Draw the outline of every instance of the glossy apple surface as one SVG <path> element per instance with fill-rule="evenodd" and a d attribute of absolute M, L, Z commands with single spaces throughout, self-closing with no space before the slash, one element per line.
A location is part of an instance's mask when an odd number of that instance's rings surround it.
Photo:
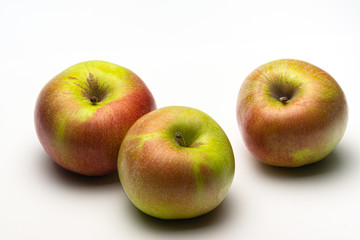
<path fill-rule="evenodd" d="M 145 213 L 158 218 L 167 219 L 181 219 L 195 217 L 207 213 L 220 204 L 228 193 L 234 174 L 234 158 L 232 148 L 226 135 L 219 125 L 208 115 L 196 109 L 177 106 L 171 106 L 156 110 L 140 118 L 129 130 L 120 148 L 118 163 L 118 172 L 123 187 L 131 202 L 139 209 Z"/>
<path fill-rule="evenodd" d="M 309 63 L 291 59 L 281 59 L 264 64 L 253 71 L 244 81 L 239 91 L 237 105 L 237 120 L 244 142 L 249 150 L 258 160 L 269 165 L 287 167 L 297 167 L 316 162 L 326 157 L 336 146 L 343 136 L 346 128 L 348 116 L 348 109 L 345 95 L 338 83 L 325 71 Z"/>
<path fill-rule="evenodd" d="M 117 155 L 122 141 L 127 131 L 136 120 L 156 107 L 155 102 L 151 93 L 143 81 L 132 71 L 112 63 L 101 61 L 88 61 L 74 65 L 60 73 L 47 83 L 38 96 L 35 109 L 35 126 L 38 137 L 45 150 L 54 161 L 67 170 L 84 175 L 97 176 L 108 174 L 117 171 Z"/>

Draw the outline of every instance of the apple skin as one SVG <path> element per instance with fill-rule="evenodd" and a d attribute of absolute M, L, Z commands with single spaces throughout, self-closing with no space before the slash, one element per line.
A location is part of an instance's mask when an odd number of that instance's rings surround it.
<path fill-rule="evenodd" d="M 325 71 L 313 65 L 303 61 L 291 59 L 281 59 L 264 64 L 253 71 L 244 81 L 239 91 L 237 103 L 237 121 L 244 143 L 255 158 L 268 165 L 284 167 L 298 167 L 316 162 L 326 157 L 336 146 L 343 136 L 347 125 L 348 115 L 348 109 L 345 95 L 338 83 Z"/>
<path fill-rule="evenodd" d="M 112 63 L 94 60 L 80 63 L 73 65 L 56 76 L 44 86 L 39 95 L 36 103 L 34 117 L 36 131 L 40 142 L 47 153 L 57 164 L 68 170 L 79 174 L 91 176 L 100 176 L 116 172 L 117 168 L 117 155 L 122 141 L 127 131 L 136 120 L 145 114 L 155 109 L 156 105 L 153 96 L 143 81 L 132 71 Z M 88 97 L 93 95 L 99 99 L 93 101 Z"/>
<path fill-rule="evenodd" d="M 120 149 L 118 159 L 118 174 L 123 187 L 131 202 L 144 213 L 162 219 L 183 219 L 196 217 L 204 214 L 216 208 L 226 197 L 233 179 L 235 166 L 233 153 L 231 145 L 226 135 L 219 125 L 209 116 L 201 111 L 193 108 L 177 106 L 170 106 L 156 110 L 141 117 L 130 129 L 125 137 Z M 181 145 L 176 137 L 177 132 L 181 133 L 186 144 Z"/>

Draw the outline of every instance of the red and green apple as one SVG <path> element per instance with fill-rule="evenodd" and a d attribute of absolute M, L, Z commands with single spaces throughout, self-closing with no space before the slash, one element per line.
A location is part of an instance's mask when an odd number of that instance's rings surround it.
<path fill-rule="evenodd" d="M 125 68 L 112 63 L 94 60 L 76 64 L 63 71 L 46 84 L 39 94 L 36 104 L 34 117 L 36 131 L 41 144 L 50 157 L 58 164 L 69 171 L 90 176 L 100 176 L 115 172 L 117 168 L 117 156 L 122 141 L 127 131 L 136 120 L 145 114 L 155 109 L 156 105 L 153 96 L 143 81 L 133 72 Z"/>
<path fill-rule="evenodd" d="M 226 135 L 222 129 L 211 117 L 199 110 L 193 108 L 177 106 L 169 106 L 148 113 L 135 122 L 126 135 L 120 149 L 118 159 L 118 174 L 124 190 L 132 203 L 143 212 L 154 217 L 165 219 L 182 219 L 195 217 L 206 213 L 217 207 L 227 195 L 234 176 L 234 157 L 231 145 Z"/>
<path fill-rule="evenodd" d="M 348 109 L 344 93 L 333 77 L 323 70 L 309 63 L 303 61 L 290 59 L 281 59 L 264 64 L 253 71 L 244 81 L 239 91 L 237 105 L 237 117 L 239 128 L 246 146 L 255 158 L 269 165 L 287 167 L 298 167 L 316 162 L 326 157 L 337 145 L 343 136 L 347 125 Z"/>

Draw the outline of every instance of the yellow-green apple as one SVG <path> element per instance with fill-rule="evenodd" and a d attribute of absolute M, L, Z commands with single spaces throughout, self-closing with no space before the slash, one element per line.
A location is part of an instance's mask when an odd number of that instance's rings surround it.
<path fill-rule="evenodd" d="M 296 167 L 313 163 L 325 158 L 336 146 L 343 136 L 347 125 L 348 109 L 345 95 L 338 83 L 325 71 L 313 65 L 303 61 L 290 59 L 281 59 L 264 64 L 253 71 L 244 81 L 239 91 L 237 105 L 237 117 L 239 128 L 246 146 L 256 159 L 269 165 L 287 167 Z"/>
<path fill-rule="evenodd" d="M 120 149 L 118 159 L 118 174 L 123 187 L 130 200 L 138 209 L 151 216 L 164 219 L 180 219 L 196 217 L 211 211 L 221 203 L 228 193 L 234 174 L 234 159 L 232 147 L 226 135 L 222 129 L 211 117 L 199 110 L 193 108 L 177 106 L 169 106 L 148 113 L 135 122 L 126 135 Z"/>
<path fill-rule="evenodd" d="M 87 61 L 72 66 L 60 73 L 47 83 L 38 96 L 35 109 L 35 126 L 38 137 L 45 150 L 54 161 L 67 170 L 77 173 L 90 176 L 100 176 L 117 171 L 117 155 L 122 141 L 127 131 L 137 119 L 156 108 L 155 102 L 151 93 L 143 81 L 134 72 L 115 64 L 103 61 Z"/>

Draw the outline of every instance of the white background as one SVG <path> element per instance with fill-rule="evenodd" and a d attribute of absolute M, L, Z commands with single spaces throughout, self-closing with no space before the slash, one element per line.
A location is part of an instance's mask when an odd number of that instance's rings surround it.
<path fill-rule="evenodd" d="M 0 0 L 0 132 L 0 170 L 0 239 L 170 239 L 297 239 L 360 239 L 360 126 L 359 100 L 360 62 L 360 3 L 356 1 L 287 1 L 175 0 L 142 0 L 62 1 Z M 236 160 L 236 174 L 230 191 L 224 202 L 212 212 L 200 218 L 178 221 L 164 221 L 152 218 L 139 212 L 128 200 L 116 175 L 99 178 L 82 177 L 60 169 L 45 153 L 36 136 L 33 120 L 35 100 L 42 87 L 54 76 L 75 63 L 92 59 L 106 60 L 131 69 L 144 80 L 155 97 L 158 107 L 181 105 L 198 108 L 213 117 L 224 129 L 232 144 Z M 324 160 L 311 166 L 295 169 L 272 168 L 261 164 L 251 157 L 243 143 L 237 127 L 235 109 L 238 90 L 246 76 L 259 65 L 280 58 L 293 58 L 307 61 L 329 72 L 341 85 L 347 97 L 350 111 L 347 131 L 337 148 Z"/>

